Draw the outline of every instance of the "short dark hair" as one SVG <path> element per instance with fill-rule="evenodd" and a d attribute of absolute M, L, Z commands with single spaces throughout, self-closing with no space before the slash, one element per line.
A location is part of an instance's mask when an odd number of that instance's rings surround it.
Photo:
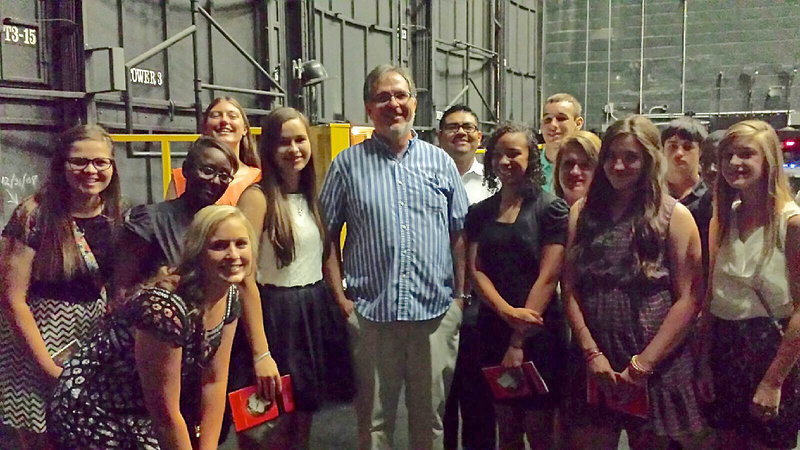
<path fill-rule="evenodd" d="M 457 112 L 463 112 L 471 114 L 475 119 L 477 125 L 479 120 L 476 114 L 472 109 L 465 105 L 461 104 L 457 104 L 452 106 L 445 111 L 442 116 L 439 122 L 439 130 L 441 131 L 445 124 L 445 119 L 450 115 Z"/>
<path fill-rule="evenodd" d="M 661 141 L 662 145 L 670 138 L 677 135 L 679 138 L 688 140 L 701 144 L 708 134 L 706 127 L 698 120 L 691 117 L 680 117 L 669 122 L 667 126 L 661 133 Z"/>
<path fill-rule="evenodd" d="M 196 168 L 197 160 L 201 152 L 207 148 L 214 148 L 222 152 L 230 164 L 232 169 L 232 173 L 238 172 L 239 164 L 238 159 L 228 145 L 217 138 L 210 136 L 201 136 L 191 144 L 188 151 L 182 166 L 185 174 L 188 169 Z"/>

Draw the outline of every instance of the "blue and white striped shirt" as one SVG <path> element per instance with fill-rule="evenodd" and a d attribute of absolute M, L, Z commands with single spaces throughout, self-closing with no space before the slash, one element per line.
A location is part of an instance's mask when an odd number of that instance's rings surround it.
<path fill-rule="evenodd" d="M 406 151 L 398 157 L 380 138 L 375 137 L 344 150 L 334 159 L 325 179 L 320 198 L 324 220 L 329 230 L 337 231 L 347 222 L 347 234 L 344 250 L 344 271 L 349 297 L 354 301 L 358 313 L 371 321 L 416 321 L 432 319 L 445 313 L 450 305 L 453 287 L 453 269 L 450 234 L 463 228 L 468 202 L 455 163 L 442 149 L 413 136 Z"/>

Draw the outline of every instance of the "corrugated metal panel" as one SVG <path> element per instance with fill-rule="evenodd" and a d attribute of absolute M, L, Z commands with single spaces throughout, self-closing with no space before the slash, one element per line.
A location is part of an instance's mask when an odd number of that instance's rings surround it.
<path fill-rule="evenodd" d="M 497 61 L 497 55 L 493 40 L 495 23 L 493 19 L 495 11 L 495 2 L 476 0 L 457 1 L 453 0 L 439 0 L 433 4 L 437 9 L 436 34 L 434 107 L 437 111 L 442 112 L 451 104 L 465 104 L 475 111 L 481 121 L 493 122 L 496 116 L 495 93 L 495 73 Z"/>
<path fill-rule="evenodd" d="M 0 225 L 5 224 L 14 208 L 20 201 L 33 193 L 43 182 L 56 134 L 64 127 L 81 119 L 80 93 L 76 92 L 75 79 L 81 72 L 74 59 L 77 52 L 76 28 L 72 5 L 64 3 L 50 3 L 40 0 L 4 0 L 0 5 L 0 17 L 3 23 L 0 39 Z M 62 74 L 58 69 L 68 67 L 72 69 Z"/>
<path fill-rule="evenodd" d="M 41 21 L 46 17 L 44 0 L 29 1 L 11 0 L 0 5 L 0 16 L 4 18 L 0 38 L 0 80 L 7 82 L 43 84 L 48 84 L 48 72 L 44 69 L 49 61 L 48 54 L 48 28 L 42 25 L 48 22 Z"/>
<path fill-rule="evenodd" d="M 400 16 L 406 12 L 406 0 L 328 0 L 312 2 L 311 27 L 315 36 L 313 56 L 320 60 L 332 78 L 316 88 L 319 94 L 312 109 L 317 112 L 319 122 L 346 121 L 358 124 L 368 124 L 363 104 L 362 93 L 363 80 L 371 68 L 382 63 L 401 64 L 400 47 L 406 43 L 398 33 L 401 23 Z"/>
<path fill-rule="evenodd" d="M 507 44 L 505 55 L 505 117 L 512 120 L 538 124 L 539 112 L 538 78 L 539 56 L 539 20 L 537 8 L 539 3 L 535 0 L 508 0 L 505 4 L 505 40 Z"/>
<path fill-rule="evenodd" d="M 538 20 L 535 0 L 528 1 L 438 0 L 431 2 L 327 0 L 313 2 L 313 31 L 316 41 L 311 55 L 321 61 L 334 79 L 325 83 L 319 88 L 314 110 L 322 121 L 347 120 L 357 124 L 367 124 L 361 96 L 361 88 L 365 74 L 379 62 L 409 65 L 419 89 L 416 127 L 429 140 L 437 124 L 437 111 L 442 112 L 450 103 L 465 103 L 475 110 L 484 122 L 493 123 L 499 115 L 500 105 L 505 101 L 517 119 L 530 121 L 538 114 L 529 106 L 537 103 L 536 78 L 538 59 Z M 505 59 L 508 82 L 504 95 L 500 96 L 499 64 L 501 51 Z M 496 10 L 501 7 L 510 10 L 513 26 L 503 27 L 496 23 Z M 517 46 L 503 47 L 504 41 L 523 39 Z"/>
<path fill-rule="evenodd" d="M 4 0 L 0 5 L 0 16 L 20 18 L 39 28 L 39 46 L 26 49 L 0 41 L 0 126 L 4 127 L 0 142 L 6 167 L 36 173 L 45 155 L 28 157 L 29 148 L 47 149 L 58 132 L 78 122 L 97 122 L 116 132 L 125 131 L 127 123 L 138 133 L 181 133 L 197 131 L 196 104 L 203 108 L 215 96 L 231 94 L 226 91 L 204 89 L 196 96 L 195 83 L 288 93 L 285 98 L 233 92 L 245 107 L 254 125 L 277 103 L 304 106 L 314 122 L 350 121 L 355 124 L 368 124 L 361 91 L 365 74 L 378 63 L 409 65 L 420 89 L 417 125 L 423 137 L 433 141 L 438 111 L 443 111 L 451 102 L 466 103 L 478 113 L 488 131 L 496 116 L 532 121 L 539 99 L 536 89 L 539 55 L 537 0 L 298 0 L 286 1 L 218 0 L 145 1 L 85 0 L 78 2 L 49 2 L 45 0 Z M 159 200 L 161 182 L 158 161 L 141 154 L 158 150 L 154 145 L 134 144 L 118 147 L 124 189 L 133 202 Z M 197 33 L 135 65 L 129 93 L 97 88 L 110 82 L 108 65 L 93 65 L 111 47 L 124 49 L 123 61 L 130 61 L 195 24 Z M 317 86 L 303 89 L 293 77 L 296 60 L 320 59 L 332 78 Z M 246 52 L 262 65 L 264 72 L 250 64 L 200 12 L 192 16 L 194 4 L 203 8 Z M 47 144 L 32 145 L 25 133 Z M 186 148 L 177 144 L 172 152 L 181 153 Z"/>
<path fill-rule="evenodd" d="M 132 71 L 131 94 L 134 106 L 133 129 L 154 132 L 189 132 L 197 129 L 193 106 L 195 98 L 195 65 L 192 38 L 187 38 L 136 66 Z M 138 56 L 193 24 L 190 2 L 116 2 L 108 0 L 85 0 L 83 4 L 84 22 L 84 39 L 88 47 L 124 46 L 126 62 Z M 281 65 L 283 43 L 281 39 L 282 8 L 280 2 L 261 3 L 241 0 L 217 0 L 198 2 L 246 52 L 262 63 L 270 73 L 286 68 L 287 64 Z M 237 51 L 231 43 L 202 16 L 198 14 L 197 51 L 198 76 L 203 83 L 249 89 L 269 90 L 271 83 Z M 97 106 L 96 121 L 111 128 L 124 128 L 123 97 L 119 94 L 101 94 L 96 96 Z M 272 99 L 257 95 L 234 93 L 245 108 L 266 110 L 272 106 Z M 216 96 L 232 94 L 219 90 L 204 89 L 200 95 L 201 107 L 205 106 Z"/>

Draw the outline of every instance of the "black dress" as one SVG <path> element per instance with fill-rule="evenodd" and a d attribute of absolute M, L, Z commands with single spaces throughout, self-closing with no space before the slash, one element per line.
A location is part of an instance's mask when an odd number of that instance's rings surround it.
<path fill-rule="evenodd" d="M 223 326 L 237 319 L 240 314 L 238 289 L 230 287 L 224 320 L 211 330 L 204 330 L 201 316 L 194 313 L 181 297 L 164 289 L 152 288 L 142 290 L 112 315 L 111 319 L 83 345 L 75 357 L 66 362 L 48 408 L 48 430 L 63 448 L 78 449 L 133 448 L 155 449 L 159 446 L 152 422 L 147 411 L 134 357 L 134 329 L 145 330 L 156 335 L 159 339 L 176 347 L 182 347 L 181 378 L 181 412 L 191 431 L 199 422 L 201 377 L 220 345 Z"/>
<path fill-rule="evenodd" d="M 466 230 L 469 241 L 478 243 L 478 254 L 483 272 L 488 276 L 503 299 L 513 307 L 523 307 L 530 291 L 538 277 L 541 251 L 544 246 L 551 244 L 565 245 L 569 208 L 564 201 L 547 192 L 541 192 L 523 200 L 518 217 L 514 223 L 497 223 L 500 203 L 500 192 L 470 208 L 466 221 Z M 511 404 L 531 409 L 548 409 L 556 406 L 560 397 L 561 386 L 565 371 L 565 359 L 567 344 L 567 328 L 558 298 L 555 294 L 544 314 L 545 326 L 524 341 L 524 361 L 533 361 L 550 389 L 550 393 L 512 401 Z M 493 366 L 500 365 L 508 347 L 513 330 L 485 303 L 481 303 L 478 322 L 481 345 L 481 358 L 483 366 Z"/>

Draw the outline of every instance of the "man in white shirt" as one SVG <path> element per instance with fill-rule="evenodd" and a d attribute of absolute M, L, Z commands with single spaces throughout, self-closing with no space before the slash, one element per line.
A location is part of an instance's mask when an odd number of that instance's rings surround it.
<path fill-rule="evenodd" d="M 477 328 L 478 302 L 474 300 L 466 304 L 461 329 L 461 335 L 455 371 L 443 418 L 444 434 L 444 449 L 459 449 L 459 415 L 462 421 L 461 432 L 461 449 L 476 449 L 495 448 L 495 421 L 493 412 L 492 401 L 480 372 L 480 343 Z M 484 182 L 484 167 L 476 158 L 475 154 L 481 143 L 482 134 L 479 128 L 477 115 L 466 105 L 454 105 L 444 112 L 439 124 L 438 143 L 454 160 L 461 177 L 470 205 L 477 203 L 493 194 Z"/>
<path fill-rule="evenodd" d="M 483 164 L 477 161 L 475 154 L 481 143 L 482 134 L 479 128 L 477 116 L 467 105 L 454 105 L 444 112 L 439 124 L 438 140 L 439 146 L 445 150 L 454 160 L 462 180 L 470 205 L 474 204 L 492 195 L 493 192 L 489 190 L 484 181 Z"/>

